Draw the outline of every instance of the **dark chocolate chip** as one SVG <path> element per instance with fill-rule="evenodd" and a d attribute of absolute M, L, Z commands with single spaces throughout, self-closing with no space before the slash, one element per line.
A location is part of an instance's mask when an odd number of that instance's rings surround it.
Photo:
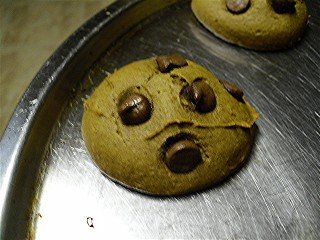
<path fill-rule="evenodd" d="M 244 13 L 250 6 L 250 0 L 225 0 L 226 4 L 227 7 L 230 12 L 237 14 Z"/>
<path fill-rule="evenodd" d="M 220 81 L 228 92 L 235 98 L 239 101 L 243 101 L 243 96 L 244 94 L 242 90 L 238 88 L 235 84 L 229 83 L 230 82 L 220 80 Z"/>
<path fill-rule="evenodd" d="M 180 55 L 176 54 L 172 54 L 174 55 L 158 56 L 156 59 L 158 66 L 160 71 L 164 73 L 166 72 L 170 72 L 172 69 L 182 67 L 188 65 L 187 61 Z"/>
<path fill-rule="evenodd" d="M 187 96 L 186 97 L 190 103 L 194 106 L 195 110 L 201 113 L 206 113 L 211 111 L 215 108 L 216 104 L 216 98 L 213 89 L 203 80 L 195 80 L 191 85 L 186 87 L 183 94 Z"/>
<path fill-rule="evenodd" d="M 295 11 L 295 7 L 296 1 L 294 0 L 269 0 L 270 3 L 275 12 L 280 14 L 285 13 L 294 13 Z"/>
<path fill-rule="evenodd" d="M 193 141 L 187 140 L 180 140 L 172 145 L 170 148 L 168 148 L 165 154 L 165 162 L 168 167 L 172 172 L 179 173 L 183 173 L 188 172 L 195 168 L 202 160 L 201 153 L 199 148 Z"/>
<path fill-rule="evenodd" d="M 151 113 L 152 109 L 151 104 L 147 98 L 143 95 L 138 93 L 133 93 L 126 95 L 120 102 L 118 107 L 118 111 L 120 118 L 121 116 L 122 122 L 126 125 L 135 125 L 140 124 L 147 121 L 151 116 Z"/>

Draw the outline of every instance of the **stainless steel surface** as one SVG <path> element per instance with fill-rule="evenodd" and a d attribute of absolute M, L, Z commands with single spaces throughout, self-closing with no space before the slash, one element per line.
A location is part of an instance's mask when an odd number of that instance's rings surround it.
<path fill-rule="evenodd" d="M 40 71 L 17 108 L 1 142 L 0 197 L 1 222 L 0 239 L 22 239 L 28 234 L 36 239 L 168 238 L 253 239 L 320 239 L 320 159 L 320 66 L 320 5 L 317 0 L 307 1 L 311 16 L 309 26 L 301 43 L 289 50 L 269 53 L 254 52 L 230 45 L 214 37 L 197 22 L 190 9 L 190 1 L 177 3 L 154 14 L 143 21 L 144 17 L 174 1 L 119 1 L 109 9 L 108 17 L 96 16 L 65 43 Z M 244 89 L 247 99 L 257 108 L 261 115 L 258 125 L 258 132 L 253 151 L 247 164 L 226 182 L 199 193 L 177 198 L 163 198 L 147 196 L 127 189 L 102 176 L 91 160 L 81 136 L 82 102 L 102 80 L 107 75 L 119 67 L 138 59 L 172 52 L 178 52 L 208 68 L 219 77 L 235 83 Z M 140 23 L 127 31 L 136 22 Z M 99 60 L 92 66 L 94 59 Z"/>

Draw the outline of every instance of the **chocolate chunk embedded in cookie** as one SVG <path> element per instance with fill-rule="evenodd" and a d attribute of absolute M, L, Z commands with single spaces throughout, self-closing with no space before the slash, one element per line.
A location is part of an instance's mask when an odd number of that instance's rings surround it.
<path fill-rule="evenodd" d="M 158 64 L 159 70 L 162 72 L 168 72 L 175 68 L 183 67 L 183 66 L 187 65 L 187 63 L 185 59 L 181 56 L 177 54 L 172 54 L 174 55 L 166 55 L 157 57 L 156 60 Z"/>
<path fill-rule="evenodd" d="M 233 13 L 242 13 L 246 11 L 249 7 L 251 2 L 249 1 L 251 0 L 226 0 L 226 5 L 229 11 Z"/>

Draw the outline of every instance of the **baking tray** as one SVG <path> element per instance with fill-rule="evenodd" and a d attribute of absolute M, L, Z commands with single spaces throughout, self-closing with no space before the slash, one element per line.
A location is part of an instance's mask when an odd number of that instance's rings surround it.
<path fill-rule="evenodd" d="M 257 52 L 243 49 L 226 43 L 213 36 L 197 22 L 190 8 L 190 1 L 162 0 L 135 0 L 131 1 L 118 1 L 97 14 L 68 38 L 46 62 L 33 80 L 16 109 L 4 134 L 0 146 L 0 217 L 0 239 L 105 239 L 158 238 L 257 239 L 320 239 L 320 186 L 319 182 L 320 172 L 320 80 L 320 5 L 317 0 L 307 1 L 311 17 L 308 28 L 301 42 L 292 49 L 276 52 Z M 81 134 L 81 118 L 83 110 L 83 101 L 103 79 L 117 68 L 135 60 L 172 52 L 177 52 L 208 68 L 220 78 L 235 83 L 244 89 L 247 99 L 260 111 L 261 117 L 257 123 L 258 131 L 251 157 L 243 168 L 226 181 L 207 190 L 186 196 L 166 198 L 148 196 L 125 188 L 104 177 L 94 165 L 85 147 Z"/>

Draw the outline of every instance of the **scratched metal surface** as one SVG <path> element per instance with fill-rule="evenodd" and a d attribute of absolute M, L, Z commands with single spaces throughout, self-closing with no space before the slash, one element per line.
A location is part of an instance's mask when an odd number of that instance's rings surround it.
<path fill-rule="evenodd" d="M 33 227 L 35 239 L 75 239 L 156 238 L 259 239 L 320 239 L 320 146 L 320 52 L 320 4 L 315 0 L 308 2 L 311 17 L 308 29 L 301 43 L 289 50 L 271 53 L 254 52 L 230 45 L 214 37 L 197 22 L 190 9 L 190 3 L 183 1 L 148 17 L 114 43 L 84 77 L 81 85 L 74 89 L 74 95 L 55 126 L 43 164 L 45 170 L 33 212 L 35 220 Z M 257 123 L 258 131 L 251 157 L 242 169 L 225 182 L 202 192 L 178 198 L 162 198 L 147 196 L 127 189 L 103 177 L 92 161 L 85 147 L 81 134 L 82 102 L 103 79 L 107 75 L 117 68 L 135 60 L 172 52 L 178 52 L 208 68 L 220 78 L 236 83 L 244 90 L 247 98 L 260 112 L 261 117 Z M 88 225 L 87 218 L 92 218 Z"/>

